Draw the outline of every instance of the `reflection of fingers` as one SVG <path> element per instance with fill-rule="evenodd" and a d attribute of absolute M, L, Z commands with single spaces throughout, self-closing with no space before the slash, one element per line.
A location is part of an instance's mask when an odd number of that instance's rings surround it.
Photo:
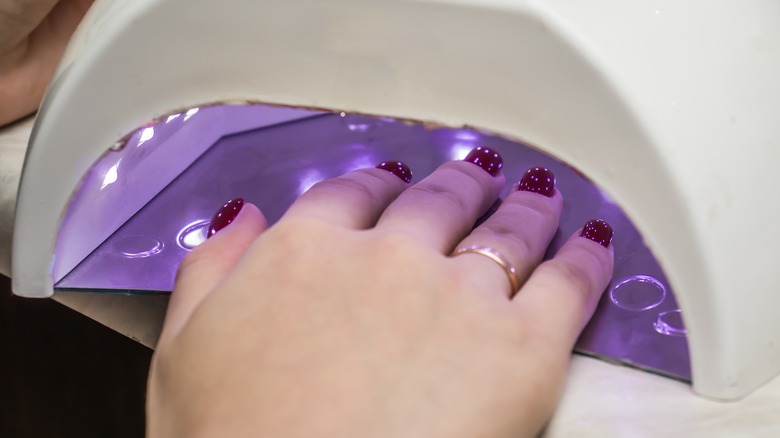
<path fill-rule="evenodd" d="M 293 204 L 285 215 L 286 218 L 296 217 L 321 219 L 329 223 L 353 229 L 365 229 L 373 226 L 384 209 L 406 188 L 411 177 L 411 173 L 407 167 L 401 163 L 394 162 L 400 166 L 392 168 L 377 168 L 361 169 L 336 178 L 329 179 L 316 184 L 307 191 Z"/>
<path fill-rule="evenodd" d="M 160 343 L 173 339 L 187 322 L 194 311 L 199 305 L 222 281 L 235 265 L 250 245 L 268 226 L 266 220 L 260 211 L 253 204 L 245 204 L 233 222 L 196 248 L 184 258 L 177 274 L 175 291 L 171 295 Z"/>
<path fill-rule="evenodd" d="M 580 235 L 579 231 L 569 239 L 552 259 L 541 264 L 531 275 L 527 282 L 516 295 L 513 303 L 521 315 L 519 320 L 533 328 L 535 333 L 545 333 L 545 337 L 539 341 L 551 341 L 553 346 L 570 349 L 584 326 L 592 315 L 599 299 L 610 279 L 613 271 L 614 256 L 611 245 L 606 249 L 604 244 L 609 245 L 609 238 L 601 244 Z"/>
<path fill-rule="evenodd" d="M 501 265 L 480 254 L 467 253 L 456 257 L 453 261 L 461 265 L 459 271 L 469 273 L 475 277 L 484 278 L 483 284 L 488 285 L 497 284 L 495 291 L 512 296 L 517 290 L 511 290 L 511 283 L 516 282 L 519 287 L 540 262 L 557 228 L 562 207 L 562 195 L 554 190 L 552 197 L 526 191 L 514 191 L 508 195 L 496 212 L 462 241 L 456 248 L 487 247 L 497 252 L 505 259 L 506 264 L 515 268 L 515 280 L 507 279 L 508 272 L 501 273 Z"/>
<path fill-rule="evenodd" d="M 494 202 L 504 183 L 504 177 L 499 174 L 494 176 L 474 164 L 463 161 L 452 161 L 444 164 L 422 181 L 408 189 L 397 198 L 385 211 L 377 224 L 377 229 L 405 234 L 428 244 L 442 252 L 449 252 L 458 241 L 470 230 L 477 219 Z"/>

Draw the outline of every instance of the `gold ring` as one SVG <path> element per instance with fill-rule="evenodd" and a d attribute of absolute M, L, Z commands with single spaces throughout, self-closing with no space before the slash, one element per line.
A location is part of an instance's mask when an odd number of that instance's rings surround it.
<path fill-rule="evenodd" d="M 520 282 L 517 276 L 516 268 L 503 256 L 498 251 L 486 246 L 473 245 L 461 248 L 454 251 L 450 257 L 453 257 L 468 253 L 472 253 L 482 255 L 496 262 L 506 273 L 509 280 L 512 294 L 516 293 L 520 287 Z"/>

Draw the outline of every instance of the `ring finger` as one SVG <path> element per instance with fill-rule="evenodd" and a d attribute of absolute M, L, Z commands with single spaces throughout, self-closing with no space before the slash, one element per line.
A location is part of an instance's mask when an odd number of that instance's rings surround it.
<path fill-rule="evenodd" d="M 516 188 L 507 197 L 495 213 L 458 244 L 453 255 L 453 262 L 460 265 L 458 270 L 478 280 L 480 284 L 511 297 L 525 281 L 533 270 L 541 261 L 547 248 L 557 229 L 561 213 L 563 200 L 560 192 L 555 189 L 555 177 L 547 168 L 535 167 L 527 171 Z"/>

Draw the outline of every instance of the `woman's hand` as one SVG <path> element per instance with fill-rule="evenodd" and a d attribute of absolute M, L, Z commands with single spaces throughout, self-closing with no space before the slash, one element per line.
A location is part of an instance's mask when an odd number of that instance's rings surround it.
<path fill-rule="evenodd" d="M 212 223 L 215 230 L 235 221 L 188 255 L 181 266 L 150 375 L 147 411 L 149 437 L 189 436 L 344 437 L 517 437 L 537 434 L 552 413 L 561 390 L 573 345 L 608 282 L 612 272 L 611 229 L 603 222 L 591 222 L 581 234 L 575 232 L 552 260 L 539 264 L 557 228 L 563 201 L 547 169 L 532 168 L 488 220 L 472 231 L 473 224 L 495 200 L 505 182 L 499 170 L 501 157 L 482 147 L 462 161 L 447 162 L 423 181 L 409 188 L 408 168 L 396 162 L 358 171 L 317 184 L 295 202 L 283 218 L 270 229 L 256 206 L 229 201 Z M 499 260 L 471 251 L 450 257 L 454 249 L 489 246 Z M 513 291 L 508 271 L 500 263 L 515 265 L 519 291 Z"/>
<path fill-rule="evenodd" d="M 44 92 L 55 71 L 66 45 L 75 29 L 94 0 L 0 0 L 0 127 L 34 112 L 40 103 Z"/>

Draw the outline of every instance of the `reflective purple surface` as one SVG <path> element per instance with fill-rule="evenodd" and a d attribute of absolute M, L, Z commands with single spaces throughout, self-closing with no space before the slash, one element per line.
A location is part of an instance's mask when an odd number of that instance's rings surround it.
<path fill-rule="evenodd" d="M 223 136 L 306 117 L 318 113 L 302 109 L 270 107 L 262 105 L 240 106 L 216 105 L 190 109 L 163 117 L 138 129 L 124 140 L 118 142 L 92 166 L 82 180 L 61 223 L 51 270 L 55 284 L 67 274 L 157 194 L 166 187 L 201 155 Z M 124 133 L 116 133 L 119 138 Z"/>
<path fill-rule="evenodd" d="M 297 197 L 318 181 L 364 167 L 372 167 L 386 160 L 397 160 L 406 163 L 414 173 L 413 183 L 422 179 L 444 161 L 464 158 L 475 146 L 490 146 L 503 156 L 507 185 L 502 196 L 533 166 L 547 167 L 555 174 L 557 188 L 564 194 L 565 202 L 559 229 L 547 254 L 554 254 L 567 237 L 591 218 L 603 218 L 613 226 L 616 259 L 613 279 L 598 308 L 595 316 L 583 333 L 577 345 L 578 351 L 615 360 L 678 378 L 690 380 L 690 369 L 685 331 L 672 290 L 658 264 L 629 220 L 601 191 L 570 167 L 528 146 L 471 130 L 455 129 L 429 129 L 388 119 L 341 114 L 320 115 L 222 137 L 56 285 L 56 290 L 126 293 L 158 293 L 172 290 L 176 268 L 185 254 L 204 240 L 209 222 L 216 209 L 229 199 L 240 197 L 259 206 L 271 223 L 275 222 Z M 179 135 L 174 141 L 187 142 L 187 137 Z M 132 137 L 142 140 L 143 131 Z"/>

